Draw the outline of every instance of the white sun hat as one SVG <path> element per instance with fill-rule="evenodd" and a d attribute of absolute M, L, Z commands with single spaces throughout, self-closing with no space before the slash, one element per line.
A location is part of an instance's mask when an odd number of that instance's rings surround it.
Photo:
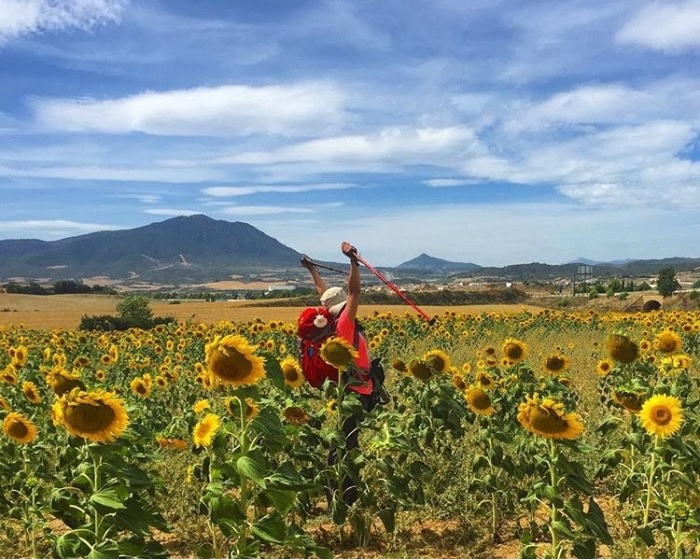
<path fill-rule="evenodd" d="M 347 296 L 344 290 L 340 287 L 330 287 L 321 296 L 320 300 L 322 305 L 334 316 L 336 316 L 340 313 L 346 302 Z"/>

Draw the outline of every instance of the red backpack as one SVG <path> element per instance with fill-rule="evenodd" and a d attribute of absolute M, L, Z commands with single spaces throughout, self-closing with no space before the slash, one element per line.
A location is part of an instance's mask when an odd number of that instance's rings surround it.
<path fill-rule="evenodd" d="M 324 361 L 320 354 L 320 350 L 326 340 L 335 334 L 336 319 L 323 307 L 316 308 L 308 308 L 303 311 L 298 320 L 298 335 L 300 339 L 300 360 L 302 371 L 309 384 L 316 388 L 321 388 L 326 379 L 330 379 L 334 382 L 338 382 L 338 369 Z"/>

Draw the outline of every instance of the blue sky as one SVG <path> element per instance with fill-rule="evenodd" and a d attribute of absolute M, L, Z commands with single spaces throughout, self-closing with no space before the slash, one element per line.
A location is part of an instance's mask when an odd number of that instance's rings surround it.
<path fill-rule="evenodd" d="M 649 2 L 637 0 L 211 0 L 0 0 L 0 238 L 58 239 L 100 230 L 133 228 L 180 215 L 202 213 L 216 219 L 247 222 L 289 246 L 318 259 L 341 260 L 340 241 L 349 240 L 372 265 L 394 266 L 424 252 L 443 259 L 496 266 L 537 261 L 556 264 L 583 257 L 599 260 L 700 255 L 700 0 Z"/>

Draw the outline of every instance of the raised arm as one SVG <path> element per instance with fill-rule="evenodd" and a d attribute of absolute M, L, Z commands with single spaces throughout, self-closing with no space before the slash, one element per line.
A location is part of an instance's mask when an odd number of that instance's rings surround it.
<path fill-rule="evenodd" d="M 341 250 L 350 260 L 350 272 L 348 280 L 348 294 L 345 312 L 351 321 L 355 321 L 358 312 L 361 287 L 359 268 L 359 264 L 356 258 L 357 249 L 347 242 L 341 243 Z"/>
<path fill-rule="evenodd" d="M 318 272 L 317 268 L 311 260 L 304 254 L 301 259 L 301 265 L 309 270 L 311 275 L 317 292 L 320 297 L 325 291 L 326 291 L 327 287 L 325 282 Z"/>

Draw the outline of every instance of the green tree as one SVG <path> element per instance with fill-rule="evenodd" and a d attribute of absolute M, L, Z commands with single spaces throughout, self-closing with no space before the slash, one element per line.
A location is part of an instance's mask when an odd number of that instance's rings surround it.
<path fill-rule="evenodd" d="M 659 270 L 657 281 L 657 292 L 664 297 L 671 296 L 675 291 L 681 287 L 676 278 L 675 268 L 671 267 L 666 267 Z"/>
<path fill-rule="evenodd" d="M 129 295 L 117 304 L 116 309 L 120 318 L 128 322 L 136 327 L 145 328 L 149 328 L 153 323 L 153 313 L 149 305 L 149 300 L 146 296 L 140 295 Z"/>

